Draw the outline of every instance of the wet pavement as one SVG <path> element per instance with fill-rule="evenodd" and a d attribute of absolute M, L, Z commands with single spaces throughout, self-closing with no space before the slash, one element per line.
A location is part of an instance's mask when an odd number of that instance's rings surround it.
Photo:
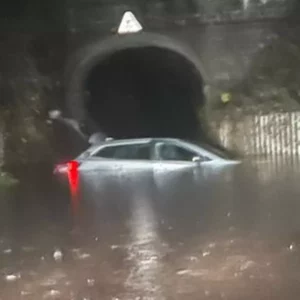
<path fill-rule="evenodd" d="M 298 299 L 300 295 L 300 166 L 294 162 L 270 162 L 261 160 L 254 163 L 249 162 L 237 167 L 198 174 L 194 182 L 183 170 L 169 175 L 164 173 L 163 180 L 155 181 L 139 176 L 136 181 L 122 174 L 97 192 L 97 196 L 91 198 L 88 208 L 82 208 L 77 216 L 71 214 L 72 210 L 65 196 L 58 193 L 51 179 L 46 176 L 27 176 L 17 190 L 6 191 L 1 193 L 0 280 L 0 299 L 71 299 L 150 300 L 191 299 Z"/>

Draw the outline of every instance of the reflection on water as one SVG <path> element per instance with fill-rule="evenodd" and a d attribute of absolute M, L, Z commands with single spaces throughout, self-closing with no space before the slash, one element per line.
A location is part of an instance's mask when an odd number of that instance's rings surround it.
<path fill-rule="evenodd" d="M 130 243 L 128 247 L 128 259 L 132 264 L 129 275 L 124 285 L 130 290 L 132 290 L 133 294 L 129 299 L 138 297 L 148 299 L 164 299 L 162 292 L 162 288 L 160 283 L 162 270 L 161 269 L 161 253 L 162 243 L 158 234 L 157 221 L 155 217 L 154 212 L 150 204 L 152 199 L 148 199 L 143 194 L 135 196 L 132 202 L 132 214 L 130 222 L 130 233 L 131 231 Z"/>
<path fill-rule="evenodd" d="M 0 299 L 143 299 L 262 299 L 299 299 L 300 262 L 299 258 L 300 236 L 299 165 L 291 161 L 258 161 L 230 168 L 215 170 L 203 169 L 198 172 L 183 170 L 168 177 L 167 172 L 160 180 L 140 176 L 127 178 L 125 173 L 101 188 L 89 204 L 92 209 L 83 211 L 86 215 L 85 221 L 93 223 L 93 227 L 75 227 L 64 195 L 58 194 L 48 177 L 27 178 L 17 191 L 2 194 L 1 210 L 0 265 Z"/>

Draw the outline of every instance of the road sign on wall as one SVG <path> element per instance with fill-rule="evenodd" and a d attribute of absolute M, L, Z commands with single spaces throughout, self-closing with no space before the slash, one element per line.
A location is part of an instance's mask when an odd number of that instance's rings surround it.
<path fill-rule="evenodd" d="M 121 34 L 137 33 L 143 29 L 142 25 L 141 25 L 132 12 L 128 11 L 126 12 L 125 12 L 122 19 L 118 29 L 118 33 Z"/>

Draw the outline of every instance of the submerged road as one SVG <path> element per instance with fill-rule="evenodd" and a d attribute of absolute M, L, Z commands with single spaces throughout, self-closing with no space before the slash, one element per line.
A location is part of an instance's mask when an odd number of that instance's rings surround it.
<path fill-rule="evenodd" d="M 150 183 L 140 176 L 137 181 L 127 181 L 124 174 L 116 179 L 105 189 L 99 190 L 97 196 L 93 198 L 93 209 L 84 217 L 74 219 L 66 209 L 66 199 L 57 194 L 51 181 L 45 177 L 38 175 L 33 178 L 24 179 L 17 191 L 3 193 L 1 202 L 0 269 L 0 299 L 10 300 L 23 299 L 85 299 L 118 300 L 228 299 L 232 300 L 251 299 L 300 299 L 300 165 L 287 161 L 281 163 L 262 161 L 237 167 L 228 171 L 202 172 L 192 184 L 183 173 L 165 175 L 163 181 Z"/>

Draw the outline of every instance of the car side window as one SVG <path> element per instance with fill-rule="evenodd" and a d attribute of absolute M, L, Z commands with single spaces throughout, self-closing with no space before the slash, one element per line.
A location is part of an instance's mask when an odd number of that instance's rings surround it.
<path fill-rule="evenodd" d="M 144 144 L 135 144 L 121 145 L 117 145 L 107 146 L 99 150 L 94 156 L 99 157 L 113 159 L 135 160 L 150 160 L 150 144 L 142 143 Z"/>
<path fill-rule="evenodd" d="M 157 147 L 158 152 L 158 156 L 160 160 L 173 161 L 193 161 L 194 156 L 195 157 L 199 157 L 201 161 L 205 161 L 209 160 L 207 157 L 201 156 L 198 153 L 180 146 L 174 144 L 168 143 L 161 143 L 157 144 L 158 148 Z"/>

